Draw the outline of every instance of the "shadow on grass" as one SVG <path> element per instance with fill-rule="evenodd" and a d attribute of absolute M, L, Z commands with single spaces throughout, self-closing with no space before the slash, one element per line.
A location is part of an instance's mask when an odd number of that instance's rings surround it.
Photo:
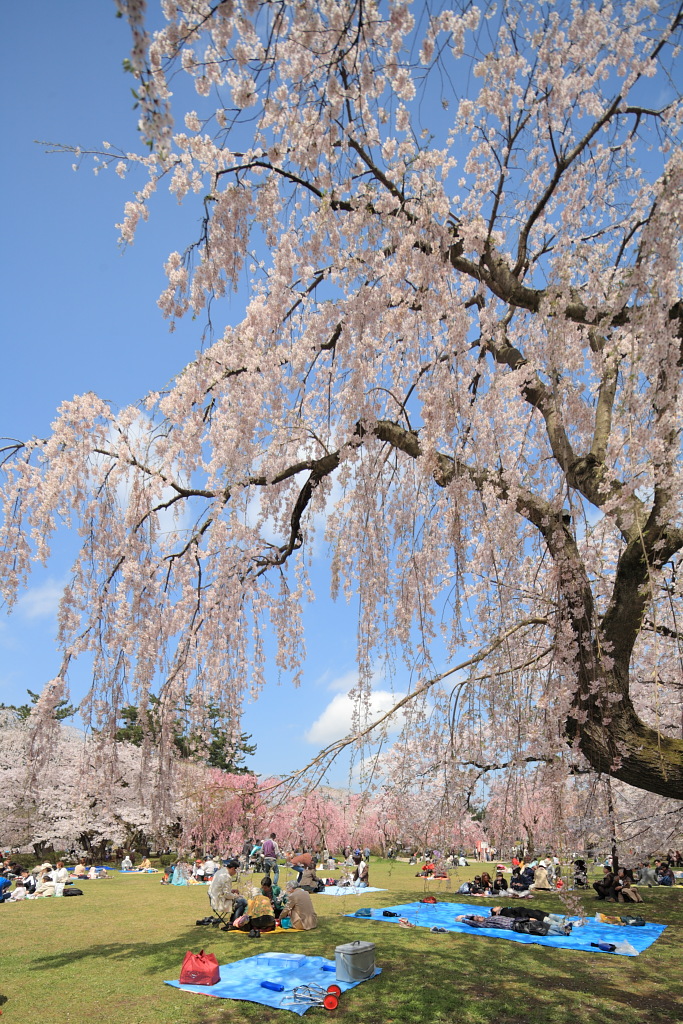
<path fill-rule="evenodd" d="M 168 939 L 103 942 L 50 954 L 44 952 L 32 961 L 33 968 L 58 971 L 74 964 L 89 972 L 108 963 L 115 971 L 135 960 L 135 973 L 152 978 L 153 997 L 159 1012 L 174 1009 L 167 1017 L 199 1024 L 268 1024 L 289 1019 L 279 1011 L 251 1003 L 196 997 L 161 984 L 162 979 L 177 978 L 185 951 L 207 948 L 224 964 L 275 949 L 333 957 L 335 946 L 357 938 L 374 942 L 382 975 L 345 994 L 336 1013 L 347 1024 L 552 1024 L 677 1024 L 682 1020 L 681 1005 L 680 957 L 676 925 L 680 920 L 681 900 L 651 898 L 646 916 L 674 925 L 647 953 L 631 960 L 600 954 L 505 942 L 476 934 L 431 934 L 426 929 L 403 930 L 393 925 L 339 917 L 366 904 L 363 898 L 320 900 L 317 906 L 321 914 L 317 931 L 264 937 L 260 940 L 185 924 Z M 369 896 L 367 903 L 378 907 L 410 902 L 423 895 L 407 888 Z M 466 902 L 481 909 L 482 901 L 468 900 L 453 893 L 435 894 L 440 902 Z M 314 1009 L 306 1017 L 314 1020 L 326 1011 Z M 549 900 L 537 900 L 532 905 L 556 906 Z M 590 915 L 597 908 L 587 901 Z"/>
<path fill-rule="evenodd" d="M 136 970 L 149 974 L 157 974 L 162 970 L 170 979 L 178 976 L 184 955 L 188 949 L 197 950 L 202 947 L 216 953 L 221 963 L 227 963 L 253 955 L 262 948 L 245 934 L 226 935 L 212 928 L 196 927 L 162 942 L 138 941 L 128 941 L 94 944 L 82 949 L 72 949 L 36 957 L 32 965 L 38 969 L 48 970 L 103 960 L 128 963 L 131 957 L 136 959 Z"/>

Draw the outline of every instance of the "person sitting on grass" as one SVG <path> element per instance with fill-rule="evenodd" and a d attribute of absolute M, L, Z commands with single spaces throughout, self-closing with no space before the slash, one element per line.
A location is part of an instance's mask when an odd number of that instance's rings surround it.
<path fill-rule="evenodd" d="M 133 866 L 130 856 L 126 855 L 123 859 L 121 863 L 121 871 L 128 871 L 132 870 Z"/>
<path fill-rule="evenodd" d="M 534 881 L 535 875 L 535 870 L 533 864 L 528 864 L 522 869 L 521 873 L 521 877 L 525 880 L 527 888 L 530 888 Z"/>
<path fill-rule="evenodd" d="M 145 857 L 140 864 L 137 870 L 140 872 L 143 872 L 153 870 L 151 862 L 148 857 Z"/>
<path fill-rule="evenodd" d="M 484 893 L 486 895 L 490 894 L 492 887 L 492 880 L 490 874 L 487 872 L 482 872 L 480 880 L 480 883 Z"/>
<path fill-rule="evenodd" d="M 662 866 L 658 879 L 658 885 L 663 886 L 675 886 L 675 876 L 668 862 L 665 862 Z"/>
<path fill-rule="evenodd" d="M 49 865 L 43 865 L 38 876 L 37 884 L 33 898 L 54 896 L 55 886 L 52 871 L 52 867 Z"/>
<path fill-rule="evenodd" d="M 70 875 L 63 861 L 60 860 L 56 862 L 56 870 L 54 874 L 54 879 L 57 884 L 65 884 L 69 881 Z"/>
<path fill-rule="evenodd" d="M 540 890 L 551 890 L 552 886 L 549 878 L 547 869 L 544 864 L 539 863 L 534 872 L 534 880 L 529 889 L 533 891 Z"/>
<path fill-rule="evenodd" d="M 620 867 L 617 872 L 612 890 L 612 893 L 617 902 L 625 902 L 642 903 L 643 900 L 634 885 L 627 869 Z"/>
<path fill-rule="evenodd" d="M 514 892 L 522 893 L 528 891 L 528 885 L 526 879 L 522 878 L 521 868 L 517 866 L 513 868 L 509 888 Z"/>
<path fill-rule="evenodd" d="M 0 903 L 4 902 L 10 899 L 11 894 L 10 892 L 12 883 L 12 879 L 5 874 L 4 869 L 0 874 Z"/>
<path fill-rule="evenodd" d="M 5 902 L 17 902 L 26 899 L 28 895 L 25 880 L 22 876 L 16 879 L 14 891 L 6 897 Z M 0 902 L 2 902 L 1 897 Z"/>
<path fill-rule="evenodd" d="M 292 929 L 309 930 L 316 928 L 318 922 L 309 893 L 296 885 L 295 881 L 289 881 L 287 885 L 286 907 L 283 911 L 282 917 L 288 916 L 291 921 Z"/>
<path fill-rule="evenodd" d="M 353 885 L 361 889 L 369 886 L 369 868 L 367 863 L 364 858 L 360 857 L 354 856 L 355 869 L 352 877 Z"/>
<path fill-rule="evenodd" d="M 638 882 L 639 885 L 651 887 L 658 884 L 655 870 L 650 866 L 649 861 L 644 861 L 641 867 Z"/>
<path fill-rule="evenodd" d="M 607 900 L 614 901 L 613 889 L 615 876 L 608 865 L 603 868 L 603 878 L 599 881 L 592 883 L 597 895 L 598 900 Z"/>
<path fill-rule="evenodd" d="M 496 876 L 493 882 L 492 890 L 495 894 L 507 891 L 508 885 L 507 881 L 504 877 L 502 871 L 497 871 Z"/>
<path fill-rule="evenodd" d="M 268 897 L 264 895 L 260 889 L 253 887 L 246 908 L 245 913 L 234 921 L 233 927 L 238 930 L 246 932 L 252 937 L 258 937 L 262 931 L 275 931 L 275 920 L 274 909 Z"/>
<path fill-rule="evenodd" d="M 278 884 L 273 884 L 272 880 L 270 876 L 264 876 L 261 881 L 261 892 L 270 900 L 276 920 L 279 920 L 283 909 L 283 900 L 281 897 L 281 889 Z"/>
<path fill-rule="evenodd" d="M 324 881 L 318 877 L 314 865 L 303 870 L 299 883 L 299 887 L 304 889 L 310 893 L 316 893 L 324 889 Z"/>
<path fill-rule="evenodd" d="M 416 873 L 416 877 L 433 877 L 435 870 L 435 866 L 432 861 L 428 861 L 423 864 L 420 872 Z"/>
<path fill-rule="evenodd" d="M 35 891 L 37 884 L 36 876 L 24 868 L 20 868 L 20 878 L 23 882 L 26 889 L 27 895 L 32 895 Z"/>
<path fill-rule="evenodd" d="M 85 858 L 80 858 L 74 869 L 73 874 L 75 878 L 83 879 L 87 877 L 88 871 Z"/>

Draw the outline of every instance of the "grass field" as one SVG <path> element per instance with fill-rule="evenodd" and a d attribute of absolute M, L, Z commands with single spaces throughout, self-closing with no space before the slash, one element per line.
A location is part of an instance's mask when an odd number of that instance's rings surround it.
<path fill-rule="evenodd" d="M 106 881 L 84 883 L 83 898 L 38 900 L 0 907 L 0 1008 L 4 1020 L 13 1024 L 210 1024 L 294 1020 L 287 1011 L 187 994 L 163 984 L 164 979 L 177 978 L 185 950 L 207 949 L 223 964 L 273 948 L 334 958 L 335 946 L 359 937 L 376 943 L 376 961 L 383 975 L 346 995 L 334 1015 L 351 1024 L 610 1024 L 679 1024 L 683 1019 L 683 889 L 642 890 L 646 903 L 637 909 L 649 920 L 670 925 L 659 940 L 637 959 L 518 944 L 476 935 L 432 934 L 424 929 L 407 930 L 340 916 L 363 905 L 381 907 L 422 897 L 425 885 L 409 864 L 371 861 L 371 883 L 390 890 L 358 897 L 313 897 L 320 922 L 317 931 L 253 939 L 194 925 L 209 912 L 206 887 L 161 887 L 158 875 L 128 877 L 118 874 Z M 558 897 L 538 897 L 532 905 L 560 911 Z M 432 889 L 438 898 L 483 905 L 479 901 Z M 592 895 L 583 897 L 590 916 L 597 907 Z M 313 1008 L 305 1017 L 320 1018 L 326 1011 Z M 476 873 L 473 867 L 459 871 L 463 879 Z"/>

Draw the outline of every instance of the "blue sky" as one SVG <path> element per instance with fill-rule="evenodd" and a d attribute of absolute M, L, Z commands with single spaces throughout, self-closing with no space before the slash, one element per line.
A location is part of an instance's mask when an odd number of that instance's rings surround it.
<path fill-rule="evenodd" d="M 4 256 L 1 322 L 3 352 L 0 418 L 0 435 L 18 438 L 46 435 L 59 402 L 90 389 L 120 407 L 168 381 L 201 345 L 201 326 L 183 321 L 171 335 L 155 303 L 165 283 L 163 261 L 179 244 L 179 216 L 190 229 L 192 214 L 176 210 L 166 218 L 161 198 L 149 223 L 140 229 L 134 245 L 123 252 L 118 248 L 116 227 L 132 186 L 108 171 L 96 177 L 86 161 L 75 174 L 70 155 L 48 154 L 35 140 L 97 148 L 106 140 L 126 150 L 137 144 L 130 77 L 120 67 L 131 46 L 126 21 L 116 18 L 113 0 L 71 0 L 64 4 L 38 0 L 28 8 L 10 3 L 5 12 L 6 49 L 1 68 L 5 154 L 0 173 L 4 202 L 0 213 Z M 259 747 L 253 767 L 262 774 L 283 772 L 302 765 L 322 744 L 345 733 L 351 706 L 343 696 L 354 682 L 355 609 L 328 600 L 323 564 L 319 565 L 320 599 L 306 611 L 308 657 L 303 685 L 297 690 L 274 680 L 258 703 L 247 707 L 243 724 Z M 55 643 L 57 602 L 75 547 L 72 539 L 61 537 L 49 569 L 38 569 L 11 617 L 0 611 L 0 703 L 23 703 L 27 688 L 37 691 L 54 675 L 60 660 Z M 87 686 L 87 666 L 81 665 L 69 674 L 75 697 Z M 239 295 L 221 309 L 224 320 L 239 321 L 242 301 Z M 342 764 L 329 778 L 334 785 L 343 783 L 347 772 Z M 386 709 L 390 696 L 378 697 L 378 707 Z"/>

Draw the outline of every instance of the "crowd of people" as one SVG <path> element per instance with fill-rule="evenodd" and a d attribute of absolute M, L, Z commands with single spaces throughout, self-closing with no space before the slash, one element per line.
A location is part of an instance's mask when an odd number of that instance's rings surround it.
<path fill-rule="evenodd" d="M 18 902 L 27 899 L 56 896 L 71 895 L 67 887 L 73 884 L 71 873 L 62 860 L 58 860 L 54 866 L 48 861 L 29 870 L 17 862 L 5 859 L 0 866 L 0 903 Z M 88 874 L 88 869 L 84 867 L 85 875 L 79 876 L 74 869 L 74 877 L 96 877 Z"/>
<path fill-rule="evenodd" d="M 197 859 L 191 869 L 185 864 L 184 879 L 175 884 L 191 884 L 192 880 L 208 882 L 211 906 L 219 914 L 218 918 L 208 917 L 197 922 L 246 931 L 254 936 L 279 926 L 306 929 L 317 927 L 317 920 L 310 897 L 330 884 L 359 889 L 369 887 L 369 867 L 370 849 L 345 847 L 339 862 L 331 857 L 327 849 L 292 850 L 285 854 L 280 851 L 275 832 L 271 834 L 261 842 L 246 841 L 239 856 L 230 857 L 211 856 L 206 860 Z M 250 886 L 248 896 L 242 893 L 238 885 L 240 874 L 263 873 L 260 887 Z M 287 883 L 283 892 L 279 884 L 281 859 L 297 876 Z M 343 869 L 342 877 L 330 878 L 317 872 L 335 870 L 339 867 Z M 179 868 L 177 863 L 163 881 L 173 884 Z"/>
<path fill-rule="evenodd" d="M 256 933 L 271 930 L 280 925 L 308 929 L 316 926 L 317 920 L 310 897 L 331 885 L 368 888 L 370 850 L 345 846 L 339 859 L 332 858 L 327 849 L 281 851 L 273 831 L 263 841 L 245 841 L 240 853 L 234 856 L 212 853 L 189 862 L 182 859 L 165 868 L 162 884 L 208 884 L 212 907 L 215 899 L 222 908 L 219 918 L 208 918 L 203 921 Z M 70 872 L 63 861 L 45 862 L 29 870 L 7 857 L 0 865 L 0 903 L 71 894 L 68 889 L 80 881 L 107 878 L 109 873 L 81 857 Z M 457 892 L 464 895 L 518 897 L 559 890 L 564 885 L 558 856 L 551 854 L 528 862 L 513 856 L 511 878 L 505 879 L 505 864 L 484 871 L 461 884 Z M 602 879 L 591 884 L 598 899 L 610 902 L 643 902 L 637 887 L 670 886 L 677 884 L 673 868 L 683 866 L 683 856 L 679 850 L 668 850 L 666 858 L 639 861 L 634 867 L 613 868 L 610 857 L 605 860 Z M 417 876 L 428 878 L 446 878 L 449 867 L 468 866 L 463 852 L 444 858 L 438 851 L 428 851 Z M 500 917 L 517 922 L 532 920 L 521 907 L 518 913 L 498 913 L 495 907 L 485 919 L 488 927 L 513 928 L 509 923 L 491 923 L 491 919 Z M 573 888 L 590 889 L 587 861 L 577 857 L 573 863 Z M 129 873 L 155 871 L 146 855 L 136 866 L 128 853 L 121 859 L 121 870 Z M 240 892 L 239 877 L 251 873 L 263 874 L 259 887 L 252 885 Z M 283 889 L 279 886 L 280 865 L 283 861 L 296 875 Z M 477 915 L 467 915 L 467 924 L 483 926 Z M 327 877 L 327 872 L 342 868 L 341 878 Z M 418 863 L 414 854 L 410 862 Z"/>
<path fill-rule="evenodd" d="M 247 896 L 242 893 L 239 882 L 239 875 L 241 866 L 239 858 L 233 858 L 220 865 L 213 875 L 208 890 L 211 909 L 219 916 L 206 918 L 196 921 L 198 925 L 219 925 L 225 930 L 238 930 L 246 932 L 252 937 L 258 937 L 262 931 L 272 931 L 279 927 L 309 930 L 317 927 L 317 918 L 313 906 L 310 893 L 317 890 L 293 880 L 287 882 L 284 893 L 276 880 L 268 873 L 261 879 L 260 887 L 251 886 Z M 314 868 L 307 869 L 314 874 Z"/>
<path fill-rule="evenodd" d="M 610 858 L 603 868 L 603 877 L 592 884 L 598 899 L 610 902 L 644 902 L 636 887 L 673 886 L 677 882 L 672 868 L 679 865 L 675 851 L 670 851 L 667 859 L 655 859 L 652 867 L 648 861 L 639 861 L 634 868 L 619 866 L 615 872 Z"/>

